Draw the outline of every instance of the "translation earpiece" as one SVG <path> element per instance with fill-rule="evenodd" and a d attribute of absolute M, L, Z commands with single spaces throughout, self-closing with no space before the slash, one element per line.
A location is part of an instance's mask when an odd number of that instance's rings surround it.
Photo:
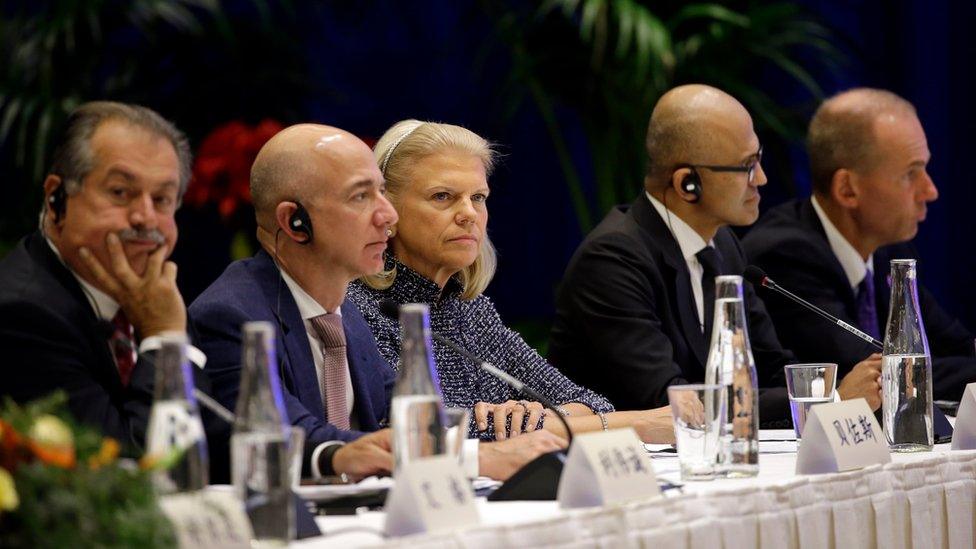
<path fill-rule="evenodd" d="M 298 242 L 301 244 L 309 244 L 313 238 L 313 227 L 308 212 L 300 202 L 294 201 L 296 205 L 296 209 L 289 218 L 289 226 L 293 232 L 304 234 L 306 238 Z"/>
<path fill-rule="evenodd" d="M 48 203 L 54 217 L 54 222 L 56 223 L 62 219 L 65 214 L 66 204 L 66 192 L 63 181 L 51 194 L 48 198 Z"/>
<path fill-rule="evenodd" d="M 702 194 L 702 186 L 699 174 L 693 169 L 682 179 L 681 186 L 683 192 L 692 196 L 688 197 L 683 197 L 688 203 L 696 203 L 700 201 Z"/>

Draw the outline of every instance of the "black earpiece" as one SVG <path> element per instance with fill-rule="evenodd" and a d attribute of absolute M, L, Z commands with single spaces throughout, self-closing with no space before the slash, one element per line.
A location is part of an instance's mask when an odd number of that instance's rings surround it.
<path fill-rule="evenodd" d="M 690 203 L 696 203 L 700 201 L 702 194 L 702 185 L 700 177 L 696 170 L 693 167 L 688 174 L 683 179 L 681 183 L 681 187 L 684 193 L 691 195 L 690 197 L 683 198 Z"/>
<path fill-rule="evenodd" d="M 304 240 L 299 241 L 300 244 L 308 244 L 312 241 L 313 235 L 313 227 L 308 212 L 302 204 L 296 200 L 296 209 L 289 219 L 289 225 L 292 231 L 306 235 Z"/>
<path fill-rule="evenodd" d="M 67 197 L 64 183 L 62 182 L 51 194 L 48 198 L 48 203 L 54 217 L 54 222 L 56 223 L 62 219 L 65 214 Z"/>

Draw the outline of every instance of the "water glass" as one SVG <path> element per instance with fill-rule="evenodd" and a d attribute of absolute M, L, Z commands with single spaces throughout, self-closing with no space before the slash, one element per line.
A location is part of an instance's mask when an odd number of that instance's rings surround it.
<path fill-rule="evenodd" d="M 447 454 L 456 457 L 460 462 L 460 456 L 464 441 L 467 437 L 470 414 L 470 410 L 466 408 L 444 408 L 444 427 L 446 431 L 447 450 Z"/>
<path fill-rule="evenodd" d="M 304 453 L 305 433 L 304 428 L 297 426 L 291 426 L 288 432 L 289 438 L 288 452 L 289 476 L 293 490 L 300 486 Z"/>
<path fill-rule="evenodd" d="M 795 364 L 785 366 L 786 380 L 794 429 L 797 439 L 801 438 L 806 419 L 813 405 L 833 402 L 836 384 L 837 365 L 832 363 L 811 363 L 809 364 Z"/>
<path fill-rule="evenodd" d="M 674 385 L 668 388 L 669 401 L 674 421 L 674 426 L 681 477 L 682 481 L 703 480 L 711 480 L 715 478 L 719 446 L 719 437 L 722 420 L 725 416 L 725 400 L 723 396 L 723 386 L 716 384 L 696 384 L 694 385 Z"/>

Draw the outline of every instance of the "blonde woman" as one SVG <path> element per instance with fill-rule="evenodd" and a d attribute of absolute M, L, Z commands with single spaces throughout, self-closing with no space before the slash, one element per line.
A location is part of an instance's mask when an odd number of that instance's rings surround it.
<path fill-rule="evenodd" d="M 558 404 L 575 432 L 633 426 L 645 441 L 664 442 L 673 438 L 669 409 L 616 413 L 608 399 L 572 382 L 530 347 L 517 333 L 505 326 L 490 299 L 483 292 L 495 273 L 496 255 L 486 231 L 488 216 L 489 177 L 496 157 L 489 142 L 463 127 L 407 119 L 388 129 L 373 150 L 387 183 L 387 196 L 399 213 L 399 221 L 392 228 L 385 272 L 352 283 L 347 296 L 358 305 L 377 340 L 381 354 L 396 368 L 400 350 L 398 322 L 383 315 L 378 303 L 388 299 L 398 303 L 426 303 L 430 308 L 431 329 L 445 335 L 463 348 L 505 370 Z M 445 405 L 474 409 L 470 434 L 486 439 L 503 439 L 540 426 L 562 435 L 559 421 L 545 421 L 541 404 L 524 401 L 513 389 L 477 368 L 469 360 L 435 341 L 433 349 Z"/>

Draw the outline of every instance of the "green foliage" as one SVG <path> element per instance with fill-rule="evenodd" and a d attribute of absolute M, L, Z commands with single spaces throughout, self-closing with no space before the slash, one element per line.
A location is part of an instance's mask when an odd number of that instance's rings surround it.
<path fill-rule="evenodd" d="M 74 470 L 62 469 L 35 462 L 18 469 L 15 479 L 20 501 L 20 507 L 13 513 L 0 516 L 0 547 L 139 547 L 144 549 L 175 546 L 175 536 L 171 526 L 159 510 L 154 492 L 146 474 L 137 470 L 128 470 L 118 467 L 103 467 L 92 470 L 82 467 Z"/>
<path fill-rule="evenodd" d="M 16 510 L 6 513 L 0 512 L 0 547 L 84 547 L 117 548 L 138 547 L 145 549 L 174 546 L 176 540 L 172 527 L 160 510 L 147 472 L 139 470 L 135 465 L 124 467 L 113 459 L 92 468 L 88 460 L 98 455 L 104 439 L 95 429 L 75 423 L 65 409 L 66 395 L 61 391 L 44 398 L 21 406 L 7 398 L 0 413 L 6 429 L 12 429 L 25 438 L 37 420 L 45 416 L 57 416 L 71 429 L 78 461 L 77 467 L 65 468 L 49 464 L 39 459 L 31 459 L 19 449 L 14 459 L 19 462 L 12 472 L 19 503 Z M 0 458 L 7 462 L 11 457 L 2 454 L 11 451 L 9 431 L 0 440 Z"/>
<path fill-rule="evenodd" d="M 272 8 L 266 0 L 234 3 L 237 12 L 257 13 L 256 18 L 245 15 L 246 25 L 230 19 L 219 0 L 52 0 L 41 2 L 0 3 L 0 156 L 0 167 L 6 168 L 5 189 L 15 199 L 0 206 L 0 236 L 20 235 L 36 223 L 36 209 L 41 205 L 41 186 L 55 138 L 71 110 L 87 100 L 108 99 L 141 103 L 163 112 L 192 137 L 210 130 L 216 124 L 241 115 L 238 103 L 228 99 L 228 89 L 247 89 L 250 102 L 266 103 L 271 90 L 286 101 L 305 88 L 296 83 L 298 56 L 282 54 L 296 45 L 293 34 L 271 22 L 271 12 L 292 14 L 290 2 L 276 2 Z M 199 104 L 210 106 L 201 114 Z M 278 114 L 262 112 L 260 117 Z M 272 56 L 279 62 L 266 62 Z"/>
<path fill-rule="evenodd" d="M 512 79 L 503 90 L 511 101 L 507 112 L 515 114 L 527 99 L 544 120 L 558 156 L 582 233 L 588 231 L 596 220 L 614 204 L 631 201 L 641 187 L 645 162 L 643 144 L 647 121 L 656 100 L 667 90 L 683 83 L 697 82 L 715 85 L 740 99 L 752 114 L 763 141 L 790 141 L 802 137 L 805 120 L 800 112 L 782 107 L 764 90 L 760 74 L 773 73 L 792 81 L 807 91 L 813 101 L 824 95 L 814 76 L 815 67 L 830 70 L 846 59 L 834 43 L 830 31 L 791 2 L 738 2 L 652 2 L 645 0 L 545 0 L 538 9 L 501 8 L 494 2 L 483 2 L 484 8 L 493 18 L 500 43 L 510 49 L 513 61 Z M 595 205 L 586 195 L 578 164 L 570 157 L 557 114 L 562 106 L 571 107 L 587 133 L 596 185 Z"/>

